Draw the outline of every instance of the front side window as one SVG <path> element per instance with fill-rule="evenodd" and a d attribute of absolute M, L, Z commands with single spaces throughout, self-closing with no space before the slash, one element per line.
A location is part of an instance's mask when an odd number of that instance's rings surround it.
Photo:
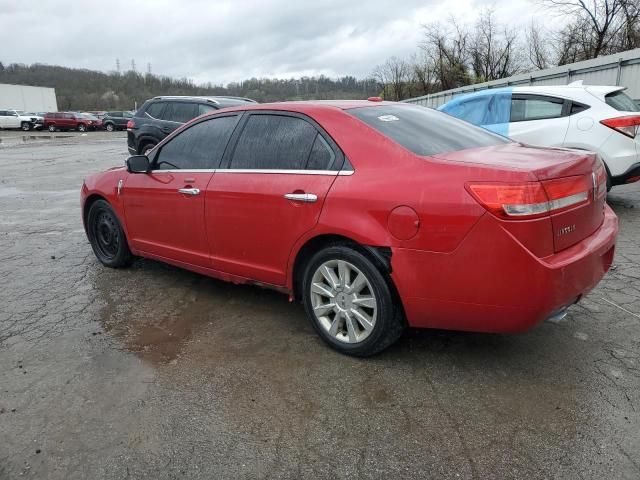
<path fill-rule="evenodd" d="M 511 109 L 511 115 L 510 120 L 511 122 L 539 120 L 546 119 L 559 118 L 563 116 L 564 99 L 549 97 L 529 97 L 523 96 L 512 98 Z"/>
<path fill-rule="evenodd" d="M 475 125 L 484 125 L 489 103 L 491 99 L 487 96 L 468 100 L 457 104 L 444 111 L 449 114 L 466 121 Z"/>
<path fill-rule="evenodd" d="M 237 115 L 214 118 L 198 123 L 179 133 L 162 147 L 155 160 L 155 169 L 162 170 L 185 169 L 217 169 L 229 139 L 237 122 Z"/>
<path fill-rule="evenodd" d="M 361 107 L 345 110 L 349 113 L 400 145 L 418 155 L 425 156 L 466 149 L 484 147 L 509 143 L 510 140 L 477 127 L 445 113 L 419 106 L 406 104 L 402 105 L 384 105 L 373 107 Z"/>
<path fill-rule="evenodd" d="M 193 103 L 179 102 L 169 102 L 162 115 L 163 119 L 166 120 L 181 123 L 185 123 L 199 115 L 198 112 L 197 104 Z"/>
<path fill-rule="evenodd" d="M 638 112 L 640 111 L 640 109 L 636 103 L 627 95 L 621 90 L 614 92 L 610 93 L 605 96 L 605 100 L 608 105 L 619 111 Z"/>
<path fill-rule="evenodd" d="M 308 122 L 300 118 L 282 115 L 262 114 L 255 114 L 250 116 L 238 140 L 231 163 L 230 168 L 235 169 L 283 169 L 298 170 L 305 169 L 311 151 L 317 136 L 317 130 Z"/>

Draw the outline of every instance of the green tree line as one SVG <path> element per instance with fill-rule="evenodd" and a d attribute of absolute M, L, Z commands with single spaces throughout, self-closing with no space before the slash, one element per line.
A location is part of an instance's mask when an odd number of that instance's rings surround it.
<path fill-rule="evenodd" d="M 268 102 L 290 100 L 331 99 L 359 99 L 380 94 L 382 86 L 373 79 L 358 79 L 352 76 L 346 76 L 334 79 L 325 76 L 285 79 L 253 78 L 239 82 L 230 83 L 225 86 L 210 83 L 199 85 L 188 79 L 177 79 L 166 76 L 127 71 L 123 73 L 113 72 L 108 73 L 84 69 L 79 69 L 41 64 L 15 64 L 3 65 L 0 61 L 0 83 L 51 87 L 55 88 L 59 110 L 105 110 L 134 109 L 135 105 L 141 106 L 144 101 L 157 95 L 227 95 L 248 97 L 260 102 Z"/>

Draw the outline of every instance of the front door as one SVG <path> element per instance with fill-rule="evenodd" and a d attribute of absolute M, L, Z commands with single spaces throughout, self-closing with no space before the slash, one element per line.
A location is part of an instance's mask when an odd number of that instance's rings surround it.
<path fill-rule="evenodd" d="M 217 270 L 275 285 L 285 285 L 287 265 L 291 250 L 298 239 L 317 224 L 325 197 L 337 174 L 343 157 L 328 136 L 321 132 L 316 124 L 305 117 L 280 113 L 253 112 L 247 116 L 234 148 L 225 156 L 224 167 L 218 170 L 207 188 L 206 207 L 207 230 L 212 252 L 212 267 Z"/>
<path fill-rule="evenodd" d="M 180 132 L 162 145 L 152 160 L 152 171 L 147 174 L 129 174 L 121 192 L 125 207 L 125 217 L 131 244 L 135 249 L 169 259 L 205 267 L 209 266 L 209 246 L 206 235 L 204 218 L 205 208 L 205 191 L 223 154 L 227 142 L 237 122 L 237 115 L 229 115 L 200 122 Z"/>

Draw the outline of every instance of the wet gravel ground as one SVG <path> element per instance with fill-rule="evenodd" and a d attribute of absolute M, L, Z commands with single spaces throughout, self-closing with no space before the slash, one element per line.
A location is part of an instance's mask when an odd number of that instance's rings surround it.
<path fill-rule="evenodd" d="M 560 323 L 547 323 L 523 335 L 491 335 L 412 330 L 387 352 L 367 360 L 348 358 L 327 349 L 315 335 L 300 306 L 289 304 L 286 296 L 260 288 L 227 284 L 152 261 L 140 260 L 127 270 L 109 270 L 98 264 L 84 235 L 79 212 L 79 189 L 84 175 L 123 163 L 126 156 L 124 133 L 60 134 L 56 137 L 2 132 L 0 140 L 0 478 L 66 479 L 275 478 L 547 478 L 640 479 L 640 185 L 615 189 L 609 201 L 620 218 L 621 229 L 614 271 Z"/>

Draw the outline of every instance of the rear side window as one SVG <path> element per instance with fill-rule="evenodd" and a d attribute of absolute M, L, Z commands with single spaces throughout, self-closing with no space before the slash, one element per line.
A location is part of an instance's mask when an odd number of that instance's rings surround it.
<path fill-rule="evenodd" d="M 491 146 L 509 143 L 510 140 L 460 120 L 447 114 L 423 107 L 410 105 L 385 105 L 374 107 L 362 107 L 350 109 L 346 111 L 392 140 L 416 154 L 425 156 L 466 149 Z"/>
<path fill-rule="evenodd" d="M 522 97 L 516 97 L 512 98 L 511 109 L 511 114 L 510 121 L 512 122 L 559 118 L 563 116 L 564 99 L 549 97 Z"/>
<path fill-rule="evenodd" d="M 308 122 L 299 118 L 281 115 L 255 114 L 250 116 L 239 138 L 231 163 L 230 168 L 235 169 L 290 169 L 297 170 L 304 169 L 317 136 L 317 130 Z"/>
<path fill-rule="evenodd" d="M 618 91 L 606 95 L 605 100 L 608 105 L 619 111 L 638 112 L 640 109 L 636 103 L 627 95 L 622 91 Z"/>
<path fill-rule="evenodd" d="M 198 123 L 179 133 L 162 147 L 155 161 L 156 169 L 162 170 L 179 169 L 217 169 L 231 134 L 237 122 L 237 115 L 214 118 Z"/>
<path fill-rule="evenodd" d="M 198 107 L 198 115 L 204 115 L 202 114 L 210 113 L 216 110 L 214 106 L 206 104 L 199 104 Z"/>
<path fill-rule="evenodd" d="M 157 102 L 153 103 L 146 109 L 145 114 L 150 117 L 154 119 L 161 119 L 162 117 L 161 116 L 164 109 L 166 105 L 166 102 Z"/>
<path fill-rule="evenodd" d="M 586 110 L 590 108 L 589 106 L 577 103 L 572 103 L 571 106 L 570 111 L 570 115 L 573 115 L 581 112 Z"/>
<path fill-rule="evenodd" d="M 173 102 L 169 102 L 161 117 L 165 120 L 182 123 L 185 123 L 198 116 L 198 107 L 196 103 Z"/>
<path fill-rule="evenodd" d="M 335 160 L 335 154 L 324 138 L 319 134 L 317 134 L 309 156 L 306 169 L 309 170 L 330 170 Z"/>

